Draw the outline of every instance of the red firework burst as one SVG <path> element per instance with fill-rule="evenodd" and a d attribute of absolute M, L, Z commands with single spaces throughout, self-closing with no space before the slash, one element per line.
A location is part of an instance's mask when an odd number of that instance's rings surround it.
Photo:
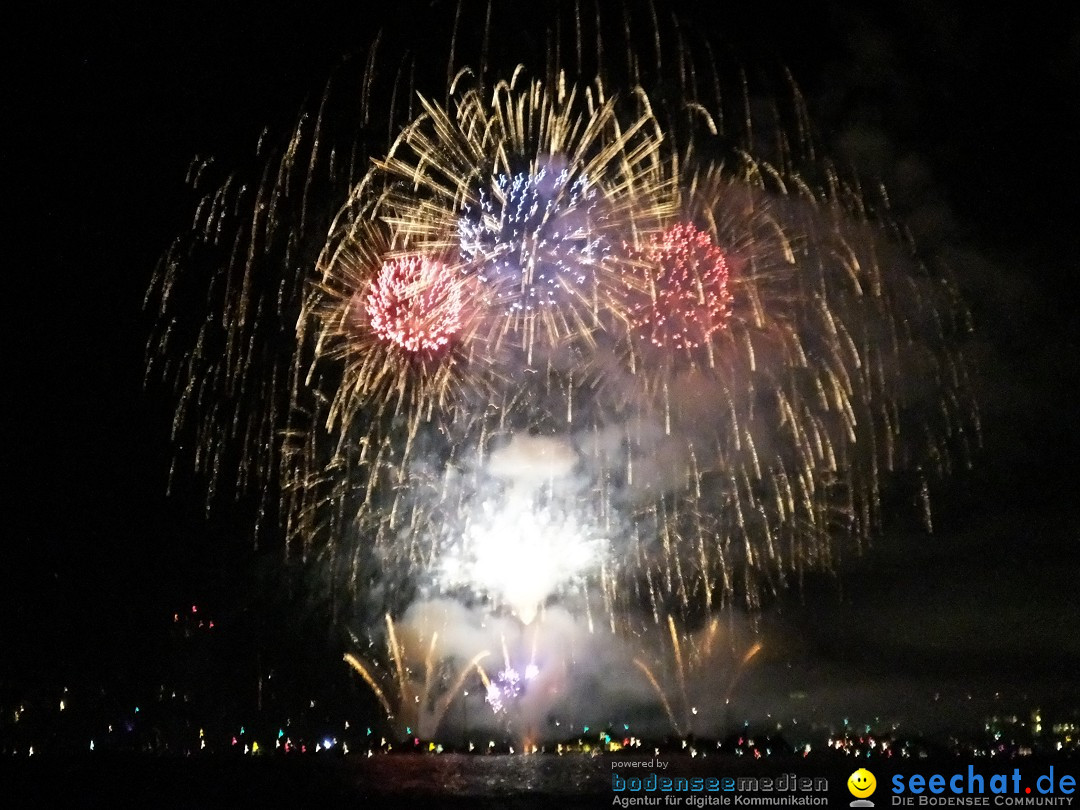
<path fill-rule="evenodd" d="M 442 262 L 417 255 L 412 255 L 385 261 L 376 277 L 371 283 L 364 300 L 364 306 L 373 332 L 383 341 L 394 344 L 409 352 L 434 351 L 445 346 L 462 325 L 463 293 L 459 278 Z"/>
<path fill-rule="evenodd" d="M 697 348 L 724 324 L 731 314 L 732 296 L 728 288 L 730 271 L 724 255 L 707 234 L 690 224 L 676 224 L 657 236 L 653 236 L 648 245 L 638 253 L 638 258 L 643 261 L 649 299 L 631 307 L 631 322 L 640 335 L 656 346 L 683 349 Z"/>

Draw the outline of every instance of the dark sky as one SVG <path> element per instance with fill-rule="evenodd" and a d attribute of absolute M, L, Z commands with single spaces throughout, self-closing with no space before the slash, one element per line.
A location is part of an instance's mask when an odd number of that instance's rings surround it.
<path fill-rule="evenodd" d="M 221 10 L 216 3 L 117 11 L 49 5 L 5 23 L 3 102 L 6 276 L 14 286 L 8 323 L 7 509 L 0 569 L 0 676 L 14 683 L 40 678 L 61 683 L 79 675 L 103 679 L 156 667 L 161 625 L 182 604 L 208 599 L 228 610 L 228 598 L 252 586 L 248 545 L 227 513 L 207 523 L 192 491 L 165 498 L 171 404 L 160 386 L 142 391 L 144 341 L 151 323 L 140 307 L 155 262 L 192 216 L 183 176 L 194 154 L 246 160 L 263 125 L 284 132 L 345 56 L 356 53 L 373 36 L 380 13 L 393 30 L 413 30 L 420 49 L 445 45 L 452 4 L 390 3 L 395 11 L 333 10 L 307 2 L 283 12 Z M 950 257 L 977 319 L 985 445 L 974 470 L 941 490 L 936 534 L 900 527 L 836 579 L 812 583 L 781 606 L 781 622 L 823 671 L 846 666 L 888 685 L 891 674 L 992 681 L 996 668 L 1011 685 L 1047 680 L 1061 688 L 1079 669 L 1080 498 L 1076 496 L 1080 330 L 1074 290 L 1080 247 L 1075 191 L 1080 145 L 1080 17 L 1057 4 L 960 11 L 959 4 L 904 1 L 889 4 L 809 3 L 793 15 L 785 3 L 703 3 L 687 11 L 719 49 L 749 63 L 787 64 L 804 89 L 827 149 L 889 184 L 917 234 Z"/>

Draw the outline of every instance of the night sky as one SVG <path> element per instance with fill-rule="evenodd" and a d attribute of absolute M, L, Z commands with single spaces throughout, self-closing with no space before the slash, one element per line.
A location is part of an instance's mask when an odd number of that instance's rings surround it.
<path fill-rule="evenodd" d="M 205 520 L 196 481 L 165 497 L 172 402 L 160 383 L 143 390 L 144 345 L 152 323 L 141 304 L 152 270 L 172 238 L 189 227 L 193 203 L 183 178 L 194 155 L 215 155 L 227 165 L 249 160 L 262 127 L 284 133 L 345 57 L 360 53 L 381 20 L 398 32 L 415 25 L 421 47 L 443 47 L 453 4 L 396 3 L 394 12 L 297 4 L 288 12 L 237 12 L 202 3 L 113 12 L 46 5 L 4 24 L 3 152 L 6 276 L 14 288 L 9 297 L 5 530 L 0 562 L 0 682 L 11 692 L 43 684 L 136 683 L 159 676 L 168 655 L 166 628 L 174 611 L 199 602 L 244 629 L 232 655 L 242 658 L 287 620 L 263 610 L 265 589 L 279 590 L 274 551 L 252 552 L 243 510 L 226 508 Z M 948 257 L 976 319 L 984 445 L 971 469 L 936 487 L 935 533 L 926 536 L 898 502 L 896 522 L 869 551 L 771 605 L 768 625 L 790 641 L 790 657 L 809 685 L 827 687 L 841 671 L 885 694 L 913 680 L 1075 695 L 1080 687 L 1080 501 L 1076 482 L 1080 445 L 1080 320 L 1076 300 L 1080 229 L 1075 200 L 1080 138 L 1080 15 L 1057 4 L 960 11 L 960 4 L 902 1 L 888 4 L 810 3 L 793 16 L 786 3 L 703 3 L 686 11 L 718 49 L 750 64 L 788 65 L 804 90 L 826 151 L 887 184 L 920 243 Z"/>

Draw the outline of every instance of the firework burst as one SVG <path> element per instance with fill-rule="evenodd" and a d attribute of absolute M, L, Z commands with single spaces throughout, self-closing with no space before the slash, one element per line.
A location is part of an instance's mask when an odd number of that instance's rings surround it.
<path fill-rule="evenodd" d="M 452 72 L 447 87 L 419 88 L 408 107 L 390 105 L 387 143 L 327 146 L 322 115 L 303 121 L 260 185 L 239 187 L 231 178 L 203 199 L 192 240 L 177 240 L 153 286 L 162 320 L 150 356 L 179 391 L 175 435 L 195 434 L 196 465 L 210 473 L 212 491 L 235 453 L 238 489 L 258 487 L 263 525 L 276 513 L 291 548 L 325 565 L 333 590 L 393 612 L 416 593 L 461 595 L 530 620 L 555 598 L 588 616 L 607 615 L 611 629 L 642 609 L 660 625 L 672 614 L 700 614 L 741 599 L 750 605 L 807 571 L 832 568 L 842 548 L 867 542 L 882 526 L 882 491 L 897 473 L 925 480 L 950 468 L 979 438 L 960 342 L 969 327 L 963 305 L 944 273 L 923 263 L 887 217 L 808 147 L 797 97 L 798 138 L 791 138 L 772 120 L 779 159 L 751 153 L 763 138 L 723 127 L 721 93 L 710 106 L 685 58 L 679 64 L 680 103 L 656 103 L 637 81 L 619 87 L 603 72 L 573 76 L 557 63 L 536 79 L 525 68 Z M 186 323 L 177 288 L 191 283 L 190 265 L 209 266 L 210 311 Z M 508 573 L 525 562 L 534 577 L 526 590 Z"/>
<path fill-rule="evenodd" d="M 631 307 L 631 327 L 655 347 L 688 350 L 700 348 L 723 325 L 730 314 L 729 269 L 722 252 L 712 241 L 709 235 L 688 224 L 675 224 L 659 235 L 652 236 L 640 257 L 649 299 Z"/>
<path fill-rule="evenodd" d="M 555 90 L 517 70 L 510 82 L 499 82 L 490 98 L 484 87 L 474 87 L 453 93 L 448 107 L 423 100 L 424 112 L 403 131 L 379 166 L 378 179 L 389 188 L 379 205 L 401 237 L 435 251 L 458 249 L 467 272 L 480 279 L 492 314 L 485 351 L 498 357 L 503 349 L 515 349 L 527 366 L 549 361 L 552 354 L 574 343 L 591 349 L 621 288 L 627 260 L 613 247 L 653 232 L 674 205 L 671 183 L 660 162 L 661 130 L 643 95 L 632 106 L 604 96 L 601 84 L 584 88 L 568 85 L 562 75 Z"/>
<path fill-rule="evenodd" d="M 594 268 L 604 257 L 606 249 L 597 233 L 595 190 L 590 190 L 584 177 L 567 189 L 567 172 L 551 173 L 542 168 L 537 175 L 498 176 L 495 181 L 493 195 L 488 198 L 481 189 L 480 209 L 475 212 L 464 205 L 458 228 L 462 257 L 490 290 L 496 305 L 511 317 L 520 312 L 529 313 L 546 306 L 558 308 L 581 289 L 589 287 Z"/>
<path fill-rule="evenodd" d="M 415 255 L 385 261 L 378 275 L 372 281 L 362 303 L 369 327 L 381 340 L 398 346 L 407 352 L 435 352 L 443 348 L 461 328 L 463 295 L 460 283 L 442 262 Z"/>

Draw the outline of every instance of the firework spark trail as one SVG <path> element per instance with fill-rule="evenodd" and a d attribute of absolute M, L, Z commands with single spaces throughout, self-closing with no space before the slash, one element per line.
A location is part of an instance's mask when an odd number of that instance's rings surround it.
<path fill-rule="evenodd" d="M 194 465 L 208 476 L 208 503 L 233 471 L 237 490 L 258 493 L 260 529 L 283 526 L 287 547 L 326 567 L 335 600 L 366 602 L 373 613 L 399 612 L 414 594 L 452 593 L 530 619 L 558 598 L 589 619 L 606 612 L 612 630 L 644 610 L 657 625 L 742 600 L 751 605 L 809 571 L 833 568 L 846 547 L 863 545 L 882 528 L 882 492 L 897 476 L 915 476 L 929 521 L 927 480 L 965 461 L 979 434 L 961 344 L 971 325 L 948 276 L 922 264 L 889 221 L 887 210 L 816 155 L 796 92 L 792 133 L 750 114 L 732 116 L 713 63 L 714 100 L 687 50 L 664 62 L 680 92 L 653 99 L 644 89 L 648 64 L 628 49 L 629 82 L 582 69 L 583 20 L 575 19 L 577 71 L 555 61 L 539 79 L 525 69 L 489 70 L 485 43 L 480 72 L 448 65 L 449 87 L 392 86 L 387 144 L 336 143 L 325 131 L 336 101 L 329 90 L 316 117 L 305 117 L 251 185 L 229 176 L 199 204 L 194 232 L 170 248 L 147 298 L 161 316 L 147 353 L 177 392 L 174 440 L 194 443 Z M 535 456 L 522 464 L 548 470 L 525 488 L 494 470 L 499 456 L 533 435 L 562 448 L 567 464 L 554 472 Z M 515 599 L 502 572 L 527 558 L 547 574 L 535 590 Z M 368 60 L 358 132 L 376 109 L 375 49 Z M 513 554 L 512 532 L 531 538 L 527 554 Z M 485 542 L 485 516 L 507 539 Z M 202 188 L 212 168 L 200 163 L 192 176 Z"/>
<path fill-rule="evenodd" d="M 714 643 L 718 633 L 720 620 L 714 617 L 703 632 L 704 640 L 690 634 L 681 637 L 673 616 L 669 614 L 667 620 L 670 651 L 663 659 L 650 666 L 641 656 L 635 657 L 633 663 L 645 677 L 663 708 L 676 735 L 683 737 L 693 731 L 698 711 L 690 691 L 690 682 L 695 676 L 702 679 L 715 698 L 717 681 L 723 689 L 723 705 L 729 705 L 739 681 L 747 670 L 750 663 L 763 649 L 763 643 L 757 640 L 739 655 L 733 647 L 725 651 L 718 648 Z"/>
<path fill-rule="evenodd" d="M 377 680 L 372 674 L 369 668 L 359 659 L 351 653 L 346 653 L 343 660 L 347 663 L 360 675 L 379 701 L 387 717 L 392 717 L 395 713 L 390 703 Z"/>
<path fill-rule="evenodd" d="M 353 653 L 345 653 L 344 659 L 354 671 L 358 673 L 378 700 L 386 716 L 394 725 L 398 734 L 411 734 L 426 739 L 433 738 L 451 705 L 461 692 L 466 679 L 476 671 L 483 680 L 487 677 L 480 664 L 491 653 L 482 649 L 456 668 L 456 673 L 448 679 L 439 677 L 441 657 L 438 632 L 432 632 L 422 661 L 416 661 L 414 646 L 424 647 L 423 638 L 415 645 L 406 645 L 399 640 L 396 623 L 386 614 L 385 619 L 387 653 L 394 670 L 394 677 L 386 685 L 373 672 L 378 664 L 366 663 Z"/>

